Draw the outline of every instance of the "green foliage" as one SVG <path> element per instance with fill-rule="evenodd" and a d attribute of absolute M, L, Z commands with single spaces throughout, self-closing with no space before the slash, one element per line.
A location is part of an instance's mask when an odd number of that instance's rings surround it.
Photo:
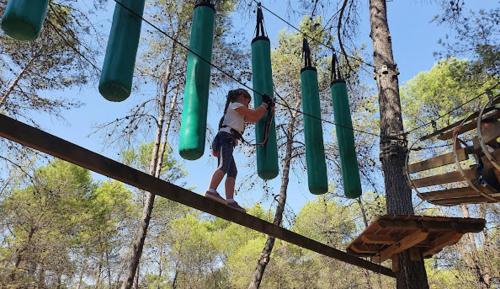
<path fill-rule="evenodd" d="M 50 286 L 57 280 L 52 280 L 49 275 L 70 277 L 79 270 L 80 258 L 98 257 L 108 252 L 108 258 L 116 250 L 114 241 L 119 234 L 117 230 L 131 212 L 131 193 L 121 184 L 114 182 L 106 182 L 99 184 L 93 181 L 89 171 L 59 160 L 55 160 L 35 171 L 34 183 L 26 187 L 14 190 L 0 205 L 2 221 L 11 233 L 7 235 L 6 245 L 2 246 L 2 257 L 0 261 L 8 277 L 0 275 L 0 285 L 8 279 L 12 282 L 21 284 L 33 280 L 41 280 Z M 92 259 L 83 259 L 92 264 Z M 28 268 L 40 268 L 35 270 L 25 270 Z"/>
<path fill-rule="evenodd" d="M 137 148 L 126 150 L 121 153 L 122 158 L 124 163 L 147 173 L 149 170 L 152 157 L 152 153 L 154 148 L 154 143 L 148 143 L 146 144 L 141 144 Z M 167 180 L 172 181 L 178 180 L 186 175 L 186 172 L 174 157 L 172 153 L 172 149 L 168 146 L 164 155 L 163 156 L 162 169 L 161 167 L 160 177 Z"/>
<path fill-rule="evenodd" d="M 486 73 L 492 75 L 500 75 L 500 46 L 498 43 L 498 24 L 500 20 L 500 9 L 494 6 L 490 9 L 486 10 L 472 11 L 464 11 L 465 1 L 447 1 L 441 0 L 443 8 L 441 15 L 437 15 L 434 20 L 441 24 L 445 24 L 449 27 L 451 31 L 447 33 L 445 39 L 440 39 L 438 43 L 445 49 L 436 53 L 439 57 L 463 57 L 471 60 L 471 72 L 479 74 Z M 451 33 L 454 37 L 449 37 Z"/>
<path fill-rule="evenodd" d="M 405 123 L 405 127 L 413 127 L 427 122 L 447 113 L 452 109 L 461 105 L 484 91 L 488 88 L 497 83 L 500 79 L 498 76 L 479 75 L 470 75 L 471 63 L 464 60 L 460 60 L 453 58 L 440 61 L 429 71 L 420 73 L 406 83 L 401 90 L 401 98 Z M 475 111 L 480 107 L 480 102 L 476 101 L 467 105 L 440 119 L 436 123 L 438 128 L 443 127 L 462 118 Z M 419 131 L 420 134 L 431 132 L 432 127 L 428 127 Z M 479 99 L 484 102 L 488 97 L 484 96 Z"/>
<path fill-rule="evenodd" d="M 360 213 L 349 209 L 323 197 L 318 197 L 316 200 L 308 203 L 303 207 L 298 215 L 293 229 L 299 233 L 321 242 L 335 246 L 340 246 L 350 241 L 356 228 L 356 225 L 354 221 L 356 215 Z"/>
<path fill-rule="evenodd" d="M 437 122 L 437 129 L 459 120 L 478 110 L 488 100 L 485 94 L 477 100 L 468 102 L 473 98 L 484 92 L 490 87 L 498 83 L 500 79 L 498 75 L 492 74 L 486 69 L 478 69 L 477 62 L 449 58 L 440 61 L 429 71 L 420 73 L 406 83 L 401 90 L 401 95 L 406 127 L 414 127 L 442 116 Z M 475 239 L 465 235 L 457 246 L 446 249 L 427 263 L 428 272 L 431 288 L 489 288 L 487 283 L 491 282 L 490 275 L 498 263 L 498 259 L 493 251 L 498 250 L 497 242 L 490 239 L 491 230 L 486 228 L 482 235 L 482 241 L 479 242 Z M 438 147 L 443 143 L 433 139 L 419 145 L 423 146 L 436 146 L 411 155 L 413 159 L 428 157 L 450 150 L 449 146 Z M 463 214 L 468 211 L 467 207 L 461 207 L 460 210 L 429 206 L 424 209 L 426 215 L 438 215 Z M 489 224 L 494 228 L 499 221 L 488 215 L 488 212 L 496 212 L 495 206 L 470 206 L 470 212 L 478 211 L 480 217 L 487 218 Z M 417 132 L 415 138 L 431 132 L 433 128 L 429 126 Z M 466 103 L 468 104 L 447 115 L 450 110 Z M 497 88 L 492 91 L 495 96 L 498 92 Z M 447 168 L 438 168 L 442 170 Z"/>
<path fill-rule="evenodd" d="M 255 262 L 258 258 L 266 241 L 265 236 L 260 235 L 255 238 L 248 240 L 241 245 L 235 250 L 233 254 L 228 257 L 227 266 L 230 273 L 230 279 L 231 285 L 235 288 L 246 288 L 250 282 L 253 271 L 255 266 Z"/>
<path fill-rule="evenodd" d="M 87 59 L 93 59 L 96 53 L 95 47 L 88 46 L 85 42 L 85 37 L 89 35 L 96 36 L 89 19 L 87 15 L 88 11 L 82 11 L 73 1 L 63 1 L 66 3 L 57 3 L 50 1 L 47 17 L 41 33 L 37 40 L 30 42 L 17 41 L 3 34 L 0 37 L 2 61 L 0 63 L 1 70 L 0 79 L 2 86 L 0 93 L 0 111 L 16 117 L 23 117 L 31 120 L 30 112 L 37 111 L 57 115 L 63 110 L 79 106 L 79 102 L 73 100 L 56 97 L 41 92 L 52 90 L 65 89 L 74 86 L 80 86 L 86 84 L 95 73 L 90 65 L 81 55 L 85 54 Z M 2 1 L 0 5 L 0 11 L 3 15 L 6 1 Z"/>
<path fill-rule="evenodd" d="M 56 288 L 60 283 L 69 288 L 92 288 L 116 288 L 124 256 L 123 251 L 130 241 L 132 220 L 139 212 L 141 205 L 132 201 L 135 195 L 122 184 L 114 181 L 95 181 L 87 170 L 56 160 L 36 170 L 34 184 L 14 190 L 0 205 L 0 224 L 5 236 L 0 246 L 0 285 L 11 284 L 18 285 L 42 280 L 47 288 Z M 146 288 L 187 288 L 232 289 L 247 288 L 255 267 L 255 261 L 260 255 L 266 236 L 233 223 L 205 215 L 175 203 L 159 198 L 156 204 L 150 233 L 145 247 L 146 253 L 142 264 L 144 272 L 140 277 L 140 286 Z M 390 288 L 394 281 L 388 278 L 376 276 L 359 269 L 284 242 L 277 239 L 261 288 Z M 319 197 L 304 206 L 298 213 L 291 228 L 301 234 L 341 249 L 364 227 L 359 202 L 347 205 L 325 197 Z M 473 270 L 460 270 L 466 262 L 454 248 L 445 251 L 441 257 L 426 261 L 432 288 L 438 289 L 473 286 L 476 281 Z M 373 194 L 365 194 L 362 204 L 368 219 L 376 215 L 383 206 L 384 201 Z M 268 219 L 272 214 L 258 205 L 254 205 L 248 212 L 260 218 Z M 492 268 L 499 262 L 494 257 L 481 260 Z M 481 249 L 480 255 L 491 256 L 491 249 Z M 497 238 L 498 232 L 492 229 L 489 238 Z M 463 247 L 466 253 L 471 250 Z"/>

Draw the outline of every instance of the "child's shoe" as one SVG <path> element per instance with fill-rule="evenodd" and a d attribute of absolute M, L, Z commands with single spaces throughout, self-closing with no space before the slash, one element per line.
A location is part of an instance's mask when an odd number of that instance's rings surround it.
<path fill-rule="evenodd" d="M 227 203 L 225 199 L 220 196 L 217 192 L 206 191 L 205 196 L 206 197 L 223 204 L 226 205 Z"/>
<path fill-rule="evenodd" d="M 239 205 L 236 201 L 232 200 L 230 201 L 226 201 L 228 206 L 232 208 L 241 212 L 246 213 L 246 211 L 243 207 L 239 206 Z"/>

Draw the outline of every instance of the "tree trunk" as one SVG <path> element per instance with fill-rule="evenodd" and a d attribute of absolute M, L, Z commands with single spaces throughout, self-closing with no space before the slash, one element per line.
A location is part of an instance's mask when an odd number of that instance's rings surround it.
<path fill-rule="evenodd" d="M 86 271 L 86 265 L 85 261 L 82 261 L 82 264 L 81 269 L 79 275 L 77 289 L 80 289 L 82 287 L 83 279 L 84 272 Z M 85 260 L 84 258 L 81 259 Z"/>
<path fill-rule="evenodd" d="M 135 277 L 132 288 L 135 289 L 139 289 L 139 285 L 140 271 L 140 263 L 137 267 L 137 268 L 136 272 Z"/>
<path fill-rule="evenodd" d="M 26 64 L 24 67 L 18 74 L 11 82 L 7 88 L 2 94 L 0 97 L 0 108 L 5 104 L 7 99 L 10 94 L 15 88 L 20 80 L 21 80 L 25 73 L 27 73 L 31 67 L 33 63 L 38 57 L 38 55 L 36 55 L 30 59 Z"/>
<path fill-rule="evenodd" d="M 167 91 L 171 76 L 172 65 L 176 50 L 174 43 L 170 53 L 169 65 L 168 63 L 164 79 L 163 88 L 159 102 L 159 107 L 158 112 L 159 114 L 157 132 L 152 155 L 149 171 L 149 173 L 155 177 L 160 177 L 165 145 L 161 145 L 167 142 L 166 138 L 168 131 L 163 135 L 165 120 Z M 134 282 L 134 277 L 139 264 L 151 216 L 155 198 L 155 195 L 145 191 L 146 198 L 140 223 L 133 245 L 132 252 L 129 261 L 127 276 L 122 285 L 121 289 L 130 289 Z"/>
<path fill-rule="evenodd" d="M 360 207 L 360 210 L 363 218 L 363 222 L 365 226 L 365 228 L 368 227 L 369 223 L 367 214 L 363 204 L 361 198 L 359 198 L 355 201 L 357 201 Z"/>
<path fill-rule="evenodd" d="M 359 203 L 361 213 L 363 218 L 363 222 L 365 226 L 365 228 L 367 228 L 369 224 L 368 217 L 362 201 L 361 197 L 357 199 L 358 205 Z M 371 275 L 369 270 L 367 270 L 363 269 L 363 273 L 366 279 L 366 283 L 367 289 L 372 289 L 373 287 L 371 283 Z"/>
<path fill-rule="evenodd" d="M 20 266 L 24 260 L 23 259 L 23 253 L 28 250 L 29 246 L 30 247 L 33 236 L 37 230 L 36 229 L 33 225 L 30 229 L 28 236 L 28 239 L 26 243 L 22 249 L 17 250 L 16 255 L 17 255 L 16 259 L 15 266 L 10 275 L 10 279 L 11 281 L 15 281 L 17 272 L 19 270 Z"/>
<path fill-rule="evenodd" d="M 44 270 L 43 266 L 40 266 L 40 268 L 38 278 L 38 284 L 37 289 L 45 289 L 46 287 L 45 272 L 45 268 Z"/>
<path fill-rule="evenodd" d="M 404 174 L 407 145 L 402 138 L 397 138 L 403 134 L 403 128 L 397 71 L 392 52 L 392 43 L 388 25 L 386 0 L 370 0 L 370 8 L 371 36 L 373 44 L 375 72 L 378 87 L 381 123 L 380 157 L 384 174 L 387 203 L 387 212 L 391 214 L 414 215 L 411 195 L 411 191 Z M 422 258 L 418 261 L 411 261 L 407 251 L 398 255 L 399 270 L 396 275 L 398 289 L 429 289 L 424 263 Z"/>
<path fill-rule="evenodd" d="M 468 266 L 473 272 L 476 280 L 478 284 L 478 289 L 487 289 L 491 288 L 491 275 L 486 271 L 488 271 L 485 267 L 481 262 L 479 257 L 479 253 L 474 236 L 471 234 L 467 234 L 463 242 L 469 244 L 469 248 L 464 251 L 464 258 Z M 470 214 L 467 205 L 460 205 L 464 218 L 469 218 Z"/>
<path fill-rule="evenodd" d="M 283 214 L 285 206 L 289 181 L 289 176 L 291 163 L 293 150 L 293 137 L 297 115 L 294 114 L 287 128 L 285 157 L 283 161 L 283 174 L 282 174 L 280 190 L 277 201 L 278 203 L 273 222 L 273 224 L 280 226 L 282 221 Z M 258 262 L 250 283 L 247 289 L 259 289 L 265 270 L 270 260 L 270 256 L 274 246 L 275 241 L 275 237 L 268 236 L 264 247 L 259 258 Z"/>
<path fill-rule="evenodd" d="M 109 257 L 109 252 L 107 247 L 106 249 L 106 263 L 107 267 L 108 283 L 108 288 L 111 289 L 112 287 L 112 280 L 111 267 Z"/>
<path fill-rule="evenodd" d="M 160 282 L 158 282 L 157 287 L 157 289 L 161 289 L 161 280 L 163 273 L 163 265 L 162 261 L 163 253 L 163 249 L 164 248 L 160 247 L 159 255 L 158 270 L 158 278 Z"/>
<path fill-rule="evenodd" d="M 177 285 L 178 271 L 176 267 L 175 271 L 174 276 L 172 283 L 172 289 L 177 289 Z"/>
<path fill-rule="evenodd" d="M 96 274 L 97 274 L 96 279 L 95 289 L 99 289 L 100 287 L 101 280 L 102 264 L 102 255 L 100 259 L 99 258 L 99 263 Z"/>

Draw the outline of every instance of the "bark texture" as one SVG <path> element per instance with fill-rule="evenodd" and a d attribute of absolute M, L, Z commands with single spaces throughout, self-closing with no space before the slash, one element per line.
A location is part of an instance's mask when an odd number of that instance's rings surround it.
<path fill-rule="evenodd" d="M 411 195 L 411 191 L 404 174 L 407 145 L 402 137 L 403 127 L 399 89 L 397 68 L 393 58 L 392 43 L 388 25 L 386 0 L 370 0 L 370 11 L 371 35 L 373 46 L 375 71 L 379 97 L 381 128 L 380 158 L 384 175 L 387 203 L 387 212 L 391 214 L 414 215 Z M 397 289 L 428 289 L 429 287 L 423 260 L 417 261 L 411 261 L 408 252 L 404 252 L 398 255 Z"/>

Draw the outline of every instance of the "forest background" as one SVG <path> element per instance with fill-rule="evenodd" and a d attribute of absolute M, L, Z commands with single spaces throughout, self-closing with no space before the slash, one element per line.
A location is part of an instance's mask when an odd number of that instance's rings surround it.
<path fill-rule="evenodd" d="M 15 42 L 1 34 L 0 112 L 35 125 L 49 132 L 203 194 L 208 181 L 208 172 L 215 168 L 216 160 L 207 153 L 199 160 L 191 162 L 181 160 L 176 150 L 185 71 L 185 51 L 144 23 L 132 96 L 123 103 L 109 103 L 98 94 L 97 83 L 114 7 L 114 1 L 61 1 L 51 1 L 48 19 L 40 39 L 33 44 Z M 129 251 L 144 204 L 149 203 L 147 194 L 70 165 L 0 140 L 0 285 L 10 288 L 118 288 L 126 275 Z M 394 1 L 388 3 L 393 48 L 400 75 L 405 128 L 415 127 L 470 99 L 499 80 L 499 7 L 495 1 L 456 1 L 457 6 L 438 1 Z M 371 218 L 385 212 L 383 184 L 378 157 L 378 139 L 370 135 L 356 134 L 358 155 L 363 177 L 364 197 L 359 200 L 343 199 L 339 172 L 334 127 L 323 123 L 329 166 L 330 192 L 318 198 L 308 193 L 301 140 L 301 117 L 279 106 L 277 123 L 281 158 L 289 161 L 290 174 L 267 183 L 256 179 L 253 151 L 244 147 L 236 153 L 240 171 L 238 200 L 255 215 L 271 221 L 282 203 L 283 226 L 338 248 L 344 248 L 364 227 Z M 155 204 L 143 255 L 133 285 L 137 288 L 247 288 L 254 280 L 254 271 L 266 241 L 265 236 L 158 198 Z M 414 197 L 417 213 L 424 214 L 486 217 L 488 222 L 487 230 L 475 236 L 469 236 L 426 262 L 431 288 L 495 288 L 499 281 L 498 205 L 489 205 L 443 208 L 422 204 Z M 394 281 L 277 241 L 260 286 L 264 288 L 389 288 Z M 378 134 L 377 103 L 369 40 L 368 5 L 365 1 L 353 1 L 351 18 L 346 19 L 342 36 L 351 61 L 349 84 L 355 127 Z M 247 83 L 251 83 L 249 71 L 249 53 L 255 18 L 255 4 L 250 1 L 220 1 L 214 61 Z M 289 104 L 300 104 L 298 76 L 301 65 L 300 54 L 302 35 L 273 16 L 265 12 L 266 27 L 272 43 L 275 86 Z M 323 42 L 338 47 L 337 27 L 339 3 L 328 1 L 263 1 L 264 5 Z M 145 16 L 181 42 L 187 43 L 193 1 L 147 1 Z M 208 136 L 213 136 L 227 90 L 240 86 L 213 70 Z M 312 41 L 313 54 L 320 73 L 323 118 L 333 120 L 331 102 L 327 93 L 330 50 Z M 437 122 L 441 127 L 478 108 L 480 102 L 475 102 Z M 433 128 L 426 128 L 412 135 L 413 139 Z M 5 1 L 0 1 L 1 12 L 5 7 Z"/>

